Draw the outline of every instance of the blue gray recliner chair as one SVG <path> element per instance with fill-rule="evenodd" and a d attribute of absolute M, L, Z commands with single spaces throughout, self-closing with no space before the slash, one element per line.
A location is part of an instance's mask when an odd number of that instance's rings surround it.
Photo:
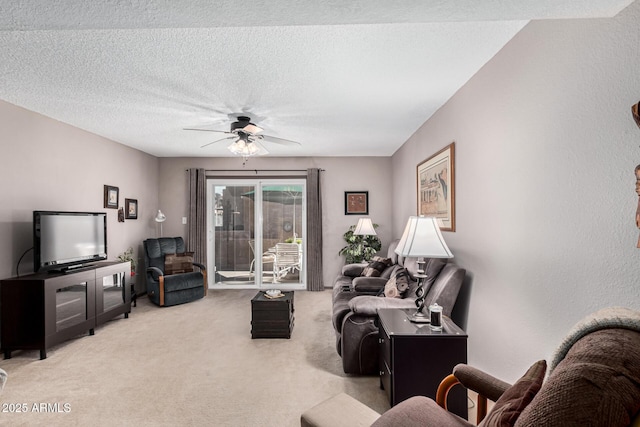
<path fill-rule="evenodd" d="M 204 265 L 192 261 L 191 254 L 186 254 L 183 237 L 148 239 L 143 242 L 146 265 L 147 293 L 151 301 L 160 306 L 171 306 L 196 300 L 204 297 L 207 293 L 207 280 L 206 269 Z M 180 261 L 189 272 L 171 274 L 166 268 L 165 260 L 166 255 L 185 254 Z M 197 267 L 200 271 L 194 271 L 193 266 Z"/>

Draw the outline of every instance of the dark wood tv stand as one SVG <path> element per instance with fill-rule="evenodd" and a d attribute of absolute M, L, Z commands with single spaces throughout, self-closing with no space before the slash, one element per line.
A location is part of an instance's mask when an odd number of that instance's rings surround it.
<path fill-rule="evenodd" d="M 131 311 L 131 294 L 130 290 L 131 270 L 130 262 L 100 262 L 89 268 L 84 268 L 79 271 L 60 273 L 40 273 L 7 279 L 0 281 L 1 321 L 1 343 L 5 359 L 9 359 L 13 350 L 40 350 L 40 359 L 46 359 L 47 349 L 54 345 L 87 332 L 94 335 L 94 328 L 121 314 L 126 318 Z"/>

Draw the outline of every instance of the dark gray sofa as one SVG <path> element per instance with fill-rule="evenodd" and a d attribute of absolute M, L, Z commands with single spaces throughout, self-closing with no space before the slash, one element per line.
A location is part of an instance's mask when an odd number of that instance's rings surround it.
<path fill-rule="evenodd" d="M 359 276 L 367 264 L 349 264 L 344 266 L 341 274 L 334 281 L 332 307 L 332 321 L 336 336 L 336 350 L 342 358 L 343 369 L 346 374 L 374 374 L 378 373 L 378 337 L 377 310 L 381 308 L 392 308 L 415 309 L 415 291 L 418 285 L 413 276 L 417 273 L 417 259 L 400 257 L 394 251 L 398 244 L 398 239 L 390 244 L 387 254 L 391 264 L 382 272 L 380 277 L 365 277 Z M 466 270 L 444 259 L 428 259 L 425 268 L 427 276 L 428 291 L 425 298 L 425 308 L 436 302 L 443 307 L 443 316 L 450 316 L 466 274 Z M 401 268 L 406 268 L 410 276 L 409 288 L 405 293 L 403 298 L 389 298 L 378 295 L 389 279 Z"/>
<path fill-rule="evenodd" d="M 166 237 L 155 239 L 148 239 L 143 242 L 146 266 L 146 276 L 147 294 L 152 302 L 161 306 L 171 306 L 196 300 L 204 297 L 207 291 L 206 267 L 199 263 L 191 263 L 200 270 L 177 274 L 165 275 L 165 257 L 168 255 L 185 253 L 185 245 L 182 237 Z"/>

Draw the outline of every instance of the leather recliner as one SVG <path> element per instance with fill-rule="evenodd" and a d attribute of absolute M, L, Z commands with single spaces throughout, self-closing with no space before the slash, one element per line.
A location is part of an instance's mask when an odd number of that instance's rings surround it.
<path fill-rule="evenodd" d="M 351 374 L 378 374 L 378 336 L 377 309 L 384 308 L 416 309 L 415 294 L 418 284 L 414 277 L 417 272 L 417 259 L 398 256 L 395 252 L 399 240 L 390 243 L 387 254 L 391 265 L 384 270 L 380 277 L 364 277 L 360 276 L 365 264 L 349 264 L 344 266 L 341 275 L 334 281 L 332 322 L 336 335 L 336 350 L 341 357 L 344 372 Z M 443 315 L 450 317 L 466 274 L 466 270 L 444 259 L 427 259 L 425 267 L 427 292 L 425 299 L 425 308 L 436 302 L 443 308 Z M 389 279 L 401 268 L 406 268 L 410 276 L 409 287 L 402 298 L 389 298 L 378 295 Z"/>

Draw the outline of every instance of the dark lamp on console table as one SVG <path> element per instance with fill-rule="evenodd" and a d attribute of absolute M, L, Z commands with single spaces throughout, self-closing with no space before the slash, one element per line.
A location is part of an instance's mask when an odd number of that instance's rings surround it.
<path fill-rule="evenodd" d="M 418 323 L 428 323 L 430 318 L 423 313 L 425 296 L 427 291 L 425 287 L 425 280 L 427 277 L 424 270 L 425 262 L 424 258 L 453 258 L 453 255 L 447 246 L 442 235 L 436 218 L 432 217 L 416 216 L 411 216 L 408 221 L 399 243 L 395 251 L 399 255 L 405 257 L 418 257 L 418 272 L 414 275 L 418 281 L 418 287 L 416 291 L 416 302 L 417 310 L 415 314 L 410 317 L 410 321 Z"/>

